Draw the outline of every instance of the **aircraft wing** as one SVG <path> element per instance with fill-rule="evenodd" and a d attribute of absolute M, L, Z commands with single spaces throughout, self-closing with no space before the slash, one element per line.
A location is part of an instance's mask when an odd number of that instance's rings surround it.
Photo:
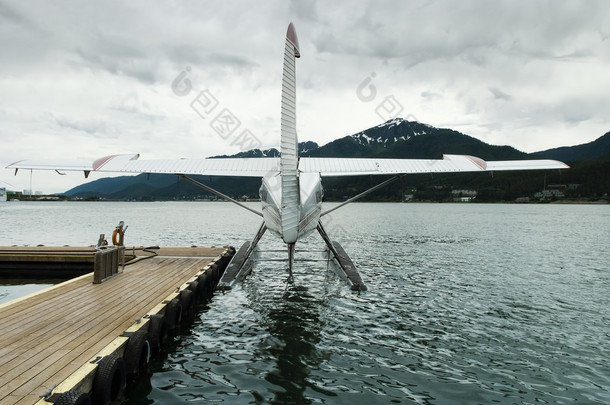
<path fill-rule="evenodd" d="M 279 158 L 222 158 L 139 160 L 139 154 L 129 154 L 127 155 L 111 155 L 93 161 L 75 160 L 24 160 L 12 163 L 6 167 L 10 169 L 73 171 L 83 171 L 87 177 L 90 172 L 143 173 L 190 174 L 195 175 L 261 177 L 279 172 L 280 162 Z"/>
<path fill-rule="evenodd" d="M 91 172 L 144 173 L 192 174 L 216 176 L 262 177 L 280 172 L 280 158 L 218 158 L 139 160 L 139 153 L 107 156 L 93 161 L 81 160 L 24 160 L 12 163 L 6 167 L 10 169 L 73 171 L 84 171 L 86 176 Z M 566 164 L 553 160 L 486 161 L 476 157 L 465 155 L 444 155 L 442 159 L 385 159 L 363 158 L 315 158 L 305 157 L 299 158 L 299 172 L 319 173 L 323 177 L 344 176 L 402 174 L 464 172 L 522 170 L 559 169 L 570 168 Z"/>
<path fill-rule="evenodd" d="M 443 159 L 382 159 L 360 158 L 301 158 L 299 164 L 299 172 L 318 172 L 322 177 L 341 176 L 400 174 L 432 173 L 465 172 L 492 171 L 519 170 L 560 169 L 570 168 L 569 166 L 561 162 L 553 160 L 486 161 L 476 157 L 465 155 L 443 155 Z"/>

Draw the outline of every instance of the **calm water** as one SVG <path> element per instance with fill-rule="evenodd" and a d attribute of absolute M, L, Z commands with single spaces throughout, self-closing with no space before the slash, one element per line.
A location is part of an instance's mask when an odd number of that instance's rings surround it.
<path fill-rule="evenodd" d="M 233 292 L 215 296 L 154 364 L 149 377 L 142 380 L 129 392 L 128 404 L 222 403 L 231 404 L 454 404 L 610 403 L 610 249 L 610 206 L 433 204 L 352 204 L 328 216 L 326 228 L 331 236 L 341 241 L 358 266 L 369 291 L 358 295 L 350 291 L 327 270 L 323 262 L 298 262 L 296 283 L 309 286 L 308 292 L 286 290 L 284 263 L 260 262 L 251 276 Z M 95 244 L 100 233 L 110 234 L 119 220 L 127 221 L 127 245 L 239 245 L 255 233 L 260 218 L 226 203 L 0 203 L 1 244 Z M 320 250 L 323 246 L 315 235 L 299 245 L 299 249 Z M 266 236 L 261 243 L 263 249 L 282 248 L 275 239 Z M 0 300 L 11 288 L 0 285 Z M 303 257 L 320 257 L 320 253 L 299 254 Z M 277 253 L 263 253 L 262 257 L 277 257 Z"/>

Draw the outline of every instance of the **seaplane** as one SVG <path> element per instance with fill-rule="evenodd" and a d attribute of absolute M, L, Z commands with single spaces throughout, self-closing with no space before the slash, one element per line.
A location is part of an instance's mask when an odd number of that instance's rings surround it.
<path fill-rule="evenodd" d="M 442 159 L 321 158 L 299 157 L 298 141 L 296 127 L 296 59 L 301 57 L 298 39 L 294 25 L 290 23 L 286 33 L 282 75 L 280 131 L 280 152 L 279 157 L 252 158 L 139 159 L 140 154 L 123 154 L 107 156 L 91 161 L 21 160 L 8 165 L 7 169 L 49 170 L 62 171 L 83 171 L 86 177 L 92 172 L 147 173 L 167 173 L 174 174 L 228 201 L 235 203 L 261 217 L 263 221 L 254 238 L 240 247 L 227 267 L 216 289 L 228 290 L 251 271 L 249 259 L 266 230 L 280 238 L 287 247 L 289 280 L 292 280 L 295 246 L 299 240 L 317 231 L 325 243 L 330 260 L 334 262 L 333 270 L 355 291 L 367 290 L 353 262 L 339 243 L 331 239 L 323 226 L 323 218 L 330 213 L 408 174 L 422 173 L 475 172 L 489 171 L 565 169 L 567 165 L 559 161 L 543 160 L 486 161 L 478 157 L 463 155 L 443 155 Z M 194 179 L 192 175 L 258 177 L 262 179 L 260 193 L 261 209 L 256 210 Z M 378 175 L 390 178 L 328 210 L 323 209 L 323 192 L 322 179 L 326 177 L 357 176 Z"/>

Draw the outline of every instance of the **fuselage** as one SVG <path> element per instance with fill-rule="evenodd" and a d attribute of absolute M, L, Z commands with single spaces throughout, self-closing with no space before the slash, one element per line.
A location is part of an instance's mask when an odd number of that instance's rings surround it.
<path fill-rule="evenodd" d="M 268 230 L 282 239 L 285 243 L 291 244 L 315 230 L 319 222 L 322 208 L 323 190 L 320 175 L 316 173 L 301 173 L 292 179 L 298 186 L 299 192 L 295 199 L 286 202 L 286 194 L 282 192 L 282 174 L 268 176 L 263 178 L 259 194 L 261 199 L 263 217 Z M 291 217 L 287 219 L 286 213 L 288 209 Z"/>

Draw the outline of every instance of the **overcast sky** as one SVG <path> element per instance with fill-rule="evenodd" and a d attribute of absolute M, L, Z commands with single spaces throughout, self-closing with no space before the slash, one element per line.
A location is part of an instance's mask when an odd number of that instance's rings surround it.
<path fill-rule="evenodd" d="M 94 158 L 117 153 L 140 153 L 143 158 L 197 157 L 235 153 L 252 145 L 264 148 L 279 146 L 280 87 L 284 40 L 289 21 L 295 24 L 302 56 L 297 62 L 297 129 L 300 141 L 311 140 L 322 144 L 376 125 L 395 115 L 440 127 L 449 127 L 492 144 L 507 144 L 527 152 L 590 142 L 610 130 L 610 8 L 606 1 L 423 1 L 226 1 L 0 1 L 0 167 L 24 158 Z M 59 193 L 85 181 L 81 174 L 34 173 L 32 189 Z M 0 179 L 20 189 L 29 188 L 30 174 L 0 169 Z M 232 133 L 220 133 L 212 123 L 221 112 L 239 122 Z"/>

